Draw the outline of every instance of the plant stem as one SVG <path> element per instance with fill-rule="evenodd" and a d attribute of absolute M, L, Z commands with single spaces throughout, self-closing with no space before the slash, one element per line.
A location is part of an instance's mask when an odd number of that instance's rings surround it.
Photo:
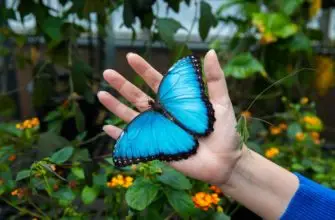
<path fill-rule="evenodd" d="M 39 214 L 29 210 L 25 208 L 21 208 L 18 206 L 14 204 L 8 200 L 4 198 L 1 198 L 4 202 L 16 209 L 22 213 L 25 213 L 30 215 L 34 217 L 37 217 L 43 219 L 43 218 L 44 217 Z"/>
<path fill-rule="evenodd" d="M 44 216 L 45 216 L 45 218 L 49 220 L 50 218 L 47 214 L 42 211 L 34 202 L 29 199 L 28 200 L 29 204 L 31 204 L 38 212 Z"/>
<path fill-rule="evenodd" d="M 168 220 L 172 218 L 172 217 L 177 213 L 173 211 L 172 213 L 167 216 L 164 220 Z"/>

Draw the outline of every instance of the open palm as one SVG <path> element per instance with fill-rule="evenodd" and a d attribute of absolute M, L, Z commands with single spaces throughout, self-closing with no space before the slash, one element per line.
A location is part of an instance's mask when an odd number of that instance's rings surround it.
<path fill-rule="evenodd" d="M 204 71 L 206 75 L 209 97 L 215 111 L 216 120 L 214 124 L 214 131 L 207 137 L 199 139 L 199 148 L 196 154 L 184 160 L 169 162 L 171 166 L 188 176 L 214 184 L 223 184 L 228 180 L 233 169 L 242 153 L 237 149 L 238 143 L 238 136 L 235 129 L 236 121 L 231 102 L 228 93 L 225 79 L 215 52 L 212 50 L 206 54 L 204 62 Z M 149 109 L 148 100 L 153 99 L 128 81 L 120 74 L 113 70 L 106 70 L 103 75 L 105 80 L 126 99 L 135 105 L 140 112 Z M 129 52 L 127 56 L 128 64 L 141 76 L 154 92 L 157 92 L 163 76 L 157 71 L 140 56 Z M 98 98 L 103 105 L 117 116 L 128 122 L 135 118 L 139 113 L 125 105 L 107 92 L 102 91 L 98 93 Z M 123 130 L 113 125 L 106 125 L 103 130 L 112 138 L 117 139 Z"/>

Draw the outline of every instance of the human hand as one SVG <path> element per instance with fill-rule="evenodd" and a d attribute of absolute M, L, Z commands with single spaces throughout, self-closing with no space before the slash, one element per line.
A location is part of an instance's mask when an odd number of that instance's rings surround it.
<path fill-rule="evenodd" d="M 235 129 L 236 121 L 232 105 L 229 97 L 225 79 L 216 55 L 215 51 L 211 50 L 206 55 L 204 61 L 204 68 L 208 89 L 209 98 L 215 111 L 216 120 L 214 124 L 214 131 L 207 137 L 199 139 L 199 147 L 197 153 L 184 160 L 169 162 L 172 167 L 188 176 L 213 184 L 221 185 L 227 182 L 231 175 L 235 166 L 242 154 L 238 148 L 239 138 Z M 148 102 L 151 98 L 135 86 L 114 70 L 106 70 L 103 75 L 105 80 L 125 98 L 133 104 L 141 112 L 149 108 Z M 154 92 L 157 92 L 163 76 L 157 71 L 140 56 L 132 53 L 128 53 L 127 58 L 128 62 L 135 72 L 141 76 Z M 101 91 L 98 95 L 99 100 L 106 108 L 128 123 L 140 113 L 125 105 L 107 92 Z M 112 138 L 117 139 L 123 130 L 113 125 L 106 125 L 103 129 Z"/>

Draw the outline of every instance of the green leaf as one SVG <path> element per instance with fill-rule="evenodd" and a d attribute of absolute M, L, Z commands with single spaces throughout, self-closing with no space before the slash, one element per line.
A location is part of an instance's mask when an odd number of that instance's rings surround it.
<path fill-rule="evenodd" d="M 79 132 L 84 132 L 85 128 L 85 117 L 83 113 L 80 108 L 78 103 L 74 103 L 75 115 L 75 119 L 76 127 Z"/>
<path fill-rule="evenodd" d="M 27 169 L 28 170 L 23 170 L 17 173 L 16 177 L 16 181 L 19 181 L 24 179 L 30 177 L 30 175 L 31 171 Z"/>
<path fill-rule="evenodd" d="M 60 205 L 65 206 L 67 206 L 71 204 L 72 202 L 76 197 L 75 193 L 69 188 L 62 188 L 57 191 L 53 193 L 53 197 L 57 198 L 59 201 Z"/>
<path fill-rule="evenodd" d="M 54 153 L 51 157 L 50 161 L 56 164 L 61 164 L 68 160 L 71 157 L 74 150 L 74 148 L 72 147 L 64 147 L 64 148 Z"/>
<path fill-rule="evenodd" d="M 137 179 L 131 187 L 127 190 L 126 195 L 126 201 L 128 205 L 132 208 L 137 210 L 140 211 L 144 210 L 147 206 L 151 204 L 156 197 L 159 190 L 158 186 L 148 181 L 141 178 L 142 179 Z"/>
<path fill-rule="evenodd" d="M 174 39 L 174 35 L 182 26 L 179 22 L 171 18 L 158 18 L 157 21 L 157 27 L 159 34 L 160 38 L 164 41 L 169 48 L 173 48 L 173 47 L 175 44 Z"/>
<path fill-rule="evenodd" d="M 224 213 L 215 213 L 213 217 L 213 220 L 229 220 L 232 218 Z"/>
<path fill-rule="evenodd" d="M 94 185 L 99 186 L 104 186 L 102 187 L 106 186 L 107 178 L 105 174 L 101 173 L 99 174 L 94 174 L 93 177 L 93 181 Z"/>
<path fill-rule="evenodd" d="M 105 158 L 106 161 L 110 164 L 114 166 L 114 162 L 113 157 L 108 157 L 110 158 Z"/>
<path fill-rule="evenodd" d="M 249 138 L 249 133 L 247 123 L 247 119 L 243 116 L 241 116 L 238 121 L 236 127 L 236 129 L 240 136 L 240 146 L 239 144 L 240 150 L 243 146 L 243 143 L 247 143 L 247 141 Z"/>
<path fill-rule="evenodd" d="M 294 13 L 301 5 L 304 1 L 305 0 L 282 0 L 280 1 L 279 2 L 279 9 L 287 15 L 290 15 Z"/>
<path fill-rule="evenodd" d="M 165 2 L 169 5 L 167 6 L 173 9 L 173 12 L 174 10 L 177 14 L 179 11 L 179 6 L 181 2 L 180 0 L 164 0 L 164 2 Z"/>
<path fill-rule="evenodd" d="M 61 41 L 62 37 L 61 31 L 61 27 L 63 23 L 62 19 L 57 17 L 49 16 L 43 21 L 38 21 L 42 23 L 41 26 L 42 30 L 54 41 L 58 42 Z"/>
<path fill-rule="evenodd" d="M 287 131 L 287 135 L 289 138 L 294 140 L 296 138 L 296 134 L 299 132 L 302 132 L 302 128 L 301 128 L 300 124 L 295 122 L 296 123 L 291 123 L 288 127 Z"/>
<path fill-rule="evenodd" d="M 51 152 L 52 152 L 61 147 L 66 146 L 71 144 L 69 141 L 61 136 L 57 135 L 56 133 L 52 132 L 48 131 L 50 132 L 41 133 L 38 142 L 38 157 L 39 159 L 50 156 Z"/>
<path fill-rule="evenodd" d="M 85 177 L 84 170 L 82 168 L 78 167 L 74 167 L 70 169 L 72 170 L 71 171 L 74 175 L 75 176 L 79 179 L 85 179 Z"/>
<path fill-rule="evenodd" d="M 222 12 L 226 11 L 228 9 L 233 6 L 235 6 L 242 3 L 246 3 L 245 2 L 244 0 L 225 0 L 220 6 L 217 10 L 215 14 L 218 16 L 222 14 Z"/>
<path fill-rule="evenodd" d="M 87 77 L 91 75 L 93 71 L 91 67 L 83 60 L 76 57 L 73 57 L 73 63 L 71 71 L 71 74 L 74 91 L 80 95 L 84 95 L 89 89 L 87 82 Z"/>
<path fill-rule="evenodd" d="M 0 94 L 0 104 L 1 102 L 0 109 L 0 117 L 12 117 L 16 110 L 16 104 L 14 100 L 9 96 Z"/>
<path fill-rule="evenodd" d="M 77 149 L 73 156 L 72 161 L 87 161 L 85 162 L 91 161 L 89 153 L 87 149 L 79 149 L 78 151 Z"/>
<path fill-rule="evenodd" d="M 284 44 L 280 46 L 291 51 L 292 52 L 297 52 L 301 51 L 310 52 L 312 51 L 312 44 L 311 40 L 303 33 L 301 32 L 296 34 L 291 38 L 287 39 L 287 41 L 283 43 Z"/>
<path fill-rule="evenodd" d="M 201 37 L 203 41 L 207 38 L 209 31 L 211 27 L 215 27 L 217 25 L 217 21 L 216 17 L 212 14 L 211 5 L 208 3 L 204 1 L 201 1 L 200 6 L 200 11 L 199 28 L 199 32 Z"/>
<path fill-rule="evenodd" d="M 161 182 L 172 187 L 173 188 L 183 190 L 191 189 L 192 187 L 192 185 L 189 179 L 179 172 L 171 168 L 167 167 L 163 169 L 163 171 L 162 175 L 158 176 L 157 179 Z"/>
<path fill-rule="evenodd" d="M 130 0 L 124 0 L 123 9 L 123 19 L 124 23 L 126 26 L 126 27 L 130 28 L 135 21 L 135 16 L 133 12 L 132 1 Z"/>
<path fill-rule="evenodd" d="M 99 191 L 95 188 L 93 187 L 85 186 L 81 194 L 81 198 L 84 204 L 91 204 L 95 200 L 98 195 Z"/>
<path fill-rule="evenodd" d="M 255 74 L 260 73 L 265 77 L 267 75 L 263 66 L 260 62 L 249 53 L 243 53 L 241 54 L 236 56 L 231 59 L 226 65 L 224 69 L 226 76 L 233 76 L 234 78 L 241 79 L 245 79 L 255 75 Z"/>
<path fill-rule="evenodd" d="M 184 191 L 176 190 L 168 188 L 167 187 L 164 191 L 165 194 L 169 202 L 169 204 L 173 207 L 176 212 L 180 214 L 183 218 L 187 218 L 192 215 L 197 211 L 193 203 L 190 195 L 189 195 Z"/>
<path fill-rule="evenodd" d="M 254 13 L 252 17 L 252 23 L 255 25 L 264 29 L 262 32 L 265 33 L 270 33 L 275 36 L 278 37 L 282 38 L 286 38 L 293 35 L 294 34 L 298 31 L 298 28 L 296 24 L 292 23 L 291 22 L 288 16 L 285 15 L 281 13 Z"/>

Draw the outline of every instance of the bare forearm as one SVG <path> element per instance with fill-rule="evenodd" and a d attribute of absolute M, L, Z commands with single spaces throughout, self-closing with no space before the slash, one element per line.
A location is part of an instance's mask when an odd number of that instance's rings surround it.
<path fill-rule="evenodd" d="M 228 182 L 221 187 L 224 192 L 257 214 L 266 219 L 278 219 L 286 209 L 292 197 L 296 191 L 299 185 L 298 178 L 293 174 L 258 154 L 244 147 L 241 159 L 239 161 L 236 165 L 232 174 Z"/>

